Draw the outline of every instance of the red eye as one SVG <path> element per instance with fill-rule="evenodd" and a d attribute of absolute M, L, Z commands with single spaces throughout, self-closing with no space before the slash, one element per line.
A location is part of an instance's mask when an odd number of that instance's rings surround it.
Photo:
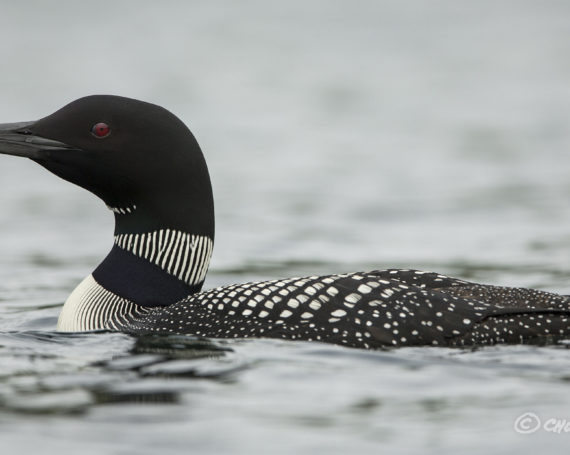
<path fill-rule="evenodd" d="M 91 132 L 95 137 L 99 138 L 103 138 L 109 135 L 111 131 L 111 129 L 109 125 L 103 122 L 99 122 L 92 126 Z"/>

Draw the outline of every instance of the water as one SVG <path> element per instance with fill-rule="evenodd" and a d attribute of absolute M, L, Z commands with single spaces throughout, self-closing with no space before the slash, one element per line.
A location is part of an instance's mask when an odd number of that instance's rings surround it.
<path fill-rule="evenodd" d="M 483 282 L 527 286 L 570 294 L 569 180 L 570 114 L 568 21 L 570 4 L 563 1 L 515 1 L 493 2 L 419 1 L 290 2 L 275 4 L 253 0 L 241 2 L 60 2 L 56 4 L 3 2 L 0 20 L 0 122 L 30 120 L 48 114 L 66 102 L 90 93 L 113 93 L 153 101 L 174 111 L 193 129 L 206 154 L 214 186 L 217 222 L 216 248 L 206 287 L 249 280 L 389 267 L 417 267 Z M 520 346 L 462 350 L 423 348 L 371 352 L 317 344 L 263 340 L 206 342 L 187 338 L 137 340 L 120 334 L 61 335 L 54 332 L 58 310 L 73 287 L 94 268 L 111 246 L 112 217 L 100 201 L 25 160 L 2 155 L 0 162 L 0 448 L 3 453 L 105 453 L 378 453 L 384 449 L 396 453 L 520 453 L 538 449 L 555 453 L 567 449 L 569 433 L 559 434 L 540 429 L 529 435 L 514 431 L 516 417 L 531 411 L 541 419 L 570 419 L 568 351 L 564 345 L 545 348 Z"/>

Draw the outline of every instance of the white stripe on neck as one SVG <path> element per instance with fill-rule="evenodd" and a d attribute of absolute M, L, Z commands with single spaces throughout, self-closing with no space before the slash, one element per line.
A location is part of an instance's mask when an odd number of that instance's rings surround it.
<path fill-rule="evenodd" d="M 160 267 L 164 271 L 190 285 L 198 284 L 204 281 L 208 269 L 213 247 L 213 243 L 210 237 L 188 234 L 181 231 L 168 229 L 162 229 L 157 231 L 139 234 L 120 234 L 115 236 L 115 244 L 121 248 Z"/>
<path fill-rule="evenodd" d="M 109 210 L 117 214 L 120 214 L 125 215 L 131 213 L 135 211 L 137 207 L 136 205 L 132 205 L 132 206 L 119 207 L 115 207 L 107 206 Z"/>

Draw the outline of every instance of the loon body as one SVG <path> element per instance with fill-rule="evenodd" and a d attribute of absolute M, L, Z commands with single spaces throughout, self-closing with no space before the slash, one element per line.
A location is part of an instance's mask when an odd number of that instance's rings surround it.
<path fill-rule="evenodd" d="M 394 269 L 323 276 L 315 276 L 231 285 L 201 292 L 213 249 L 214 237 L 214 208 L 210 179 L 202 152 L 190 130 L 170 112 L 156 105 L 117 96 L 97 95 L 78 99 L 39 121 L 0 125 L 0 153 L 30 158 L 60 177 L 92 192 L 103 200 L 115 216 L 114 244 L 109 254 L 95 270 L 76 287 L 63 306 L 58 323 L 60 331 L 115 330 L 134 334 L 171 333 L 223 338 L 267 337 L 319 341 L 364 348 L 429 345 L 448 346 L 467 346 L 505 343 L 550 342 L 570 336 L 570 297 L 529 289 L 482 285 L 429 272 Z"/>

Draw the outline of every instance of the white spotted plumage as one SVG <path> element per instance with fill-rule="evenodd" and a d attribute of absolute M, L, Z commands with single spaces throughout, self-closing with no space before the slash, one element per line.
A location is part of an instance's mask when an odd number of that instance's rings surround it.
<path fill-rule="evenodd" d="M 517 342 L 532 338 L 534 329 L 540 335 L 565 335 L 570 331 L 569 314 L 556 315 L 558 325 L 540 329 L 540 320 L 548 316 L 544 314 L 536 314 L 537 324 L 530 328 L 519 300 L 519 294 L 542 302 L 543 307 L 564 313 L 568 305 L 568 298 L 539 291 L 483 286 L 433 273 L 404 270 L 387 270 L 370 272 L 247 283 L 221 287 L 193 295 L 169 307 L 152 309 L 148 315 L 131 320 L 124 329 L 138 333 L 184 333 L 218 338 L 239 337 L 277 337 L 290 339 L 322 341 L 367 348 L 384 346 L 425 345 L 444 346 Z M 503 302 L 505 308 L 514 313 L 506 317 L 493 317 L 498 305 L 472 297 L 478 292 L 487 292 Z M 526 321 L 527 334 L 516 333 L 512 328 L 522 320 Z"/>

